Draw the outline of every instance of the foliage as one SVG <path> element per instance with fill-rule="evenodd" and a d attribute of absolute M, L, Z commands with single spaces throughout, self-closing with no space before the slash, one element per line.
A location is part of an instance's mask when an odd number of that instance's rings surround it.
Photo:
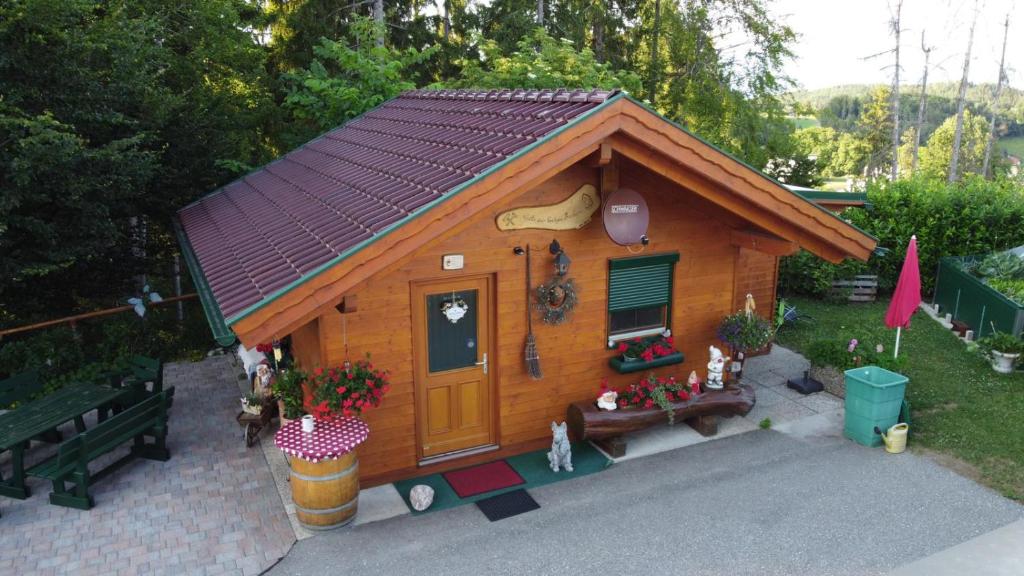
<path fill-rule="evenodd" d="M 665 411 L 670 425 L 674 424 L 674 414 L 672 403 L 690 400 L 691 395 L 699 394 L 699 382 L 691 389 L 689 384 L 677 381 L 674 377 L 662 378 L 650 373 L 638 382 L 629 385 L 621 389 L 613 389 L 608 386 L 607 377 L 601 381 L 601 394 L 612 390 L 618 394 L 617 402 L 620 409 L 633 407 L 637 408 L 650 409 L 657 406 Z"/>
<path fill-rule="evenodd" d="M 264 398 L 255 392 L 248 392 L 242 399 L 243 403 L 252 408 L 257 408 L 262 407 Z"/>
<path fill-rule="evenodd" d="M 985 280 L 991 287 L 1018 304 L 1024 306 L 1024 279 L 1016 279 L 995 278 Z"/>
<path fill-rule="evenodd" d="M 536 28 L 519 40 L 515 51 L 509 53 L 503 52 L 497 41 L 486 39 L 480 39 L 479 47 L 483 57 L 462 60 L 462 76 L 446 83 L 449 87 L 470 88 L 520 88 L 553 89 L 568 87 L 587 89 L 623 89 L 633 94 L 640 93 L 640 78 L 636 73 L 613 69 L 607 64 L 598 61 L 590 48 L 577 49 L 569 40 L 552 38 L 543 28 Z"/>
<path fill-rule="evenodd" d="M 789 158 L 777 158 L 768 160 L 763 169 L 765 174 L 784 184 L 813 188 L 821 185 L 824 181 L 819 174 L 816 161 L 806 156 L 799 155 Z"/>
<path fill-rule="evenodd" d="M 282 403 L 284 407 L 284 417 L 290 419 L 297 419 L 304 414 L 303 404 L 304 394 L 302 385 L 308 380 L 308 374 L 296 368 L 280 369 L 273 383 L 272 390 L 275 395 Z"/>
<path fill-rule="evenodd" d="M 924 177 L 943 179 L 947 177 L 952 156 L 956 117 L 951 116 L 934 131 L 920 151 L 919 170 Z M 969 110 L 965 110 L 958 168 L 960 177 L 968 173 L 979 173 L 982 166 L 985 146 L 989 132 L 988 124 L 984 117 L 974 114 Z"/>
<path fill-rule="evenodd" d="M 1024 278 L 1024 259 L 1011 252 L 995 252 L 983 258 L 974 270 L 976 274 L 984 278 L 1001 280 L 1014 279 L 1020 279 Z"/>
<path fill-rule="evenodd" d="M 318 419 L 358 416 L 364 411 L 380 405 L 383 395 L 390 390 L 388 371 L 375 369 L 368 354 L 366 358 L 352 363 L 347 362 L 342 366 L 325 369 L 321 368 L 314 369 L 310 381 L 313 391 L 313 404 L 310 408 L 310 413 Z"/>
<path fill-rule="evenodd" d="M 757 350 L 767 345 L 775 334 L 775 330 L 768 321 L 755 314 L 747 315 L 743 310 L 724 317 L 718 328 L 717 333 L 718 339 L 727 345 L 731 350 L 740 352 Z"/>
<path fill-rule="evenodd" d="M 1024 411 L 1024 373 L 1004 375 L 994 372 L 986 359 L 968 350 L 951 331 L 925 316 L 914 320 L 909 328 L 903 330 L 900 352 L 904 364 L 899 371 L 910 380 L 905 393 L 913 410 L 913 438 L 916 445 L 955 458 L 983 483 L 1018 501 L 1024 501 L 1024 443 L 1019 442 L 1024 435 L 1024 419 L 1019 417 Z M 814 322 L 799 323 L 779 333 L 777 343 L 805 353 L 810 342 L 825 339 L 841 342 L 855 337 L 866 343 L 885 343 L 888 350 L 895 339 L 894 331 L 885 327 L 884 318 L 889 303 L 884 300 L 872 303 L 836 306 L 812 300 L 797 299 L 794 304 L 814 318 Z"/>
<path fill-rule="evenodd" d="M 772 426 L 772 422 L 770 418 L 766 417 L 759 422 L 759 427 L 762 429 L 770 429 Z"/>
<path fill-rule="evenodd" d="M 893 119 L 891 113 L 891 89 L 884 87 L 879 87 L 872 91 L 870 99 L 866 101 L 857 123 L 857 133 L 866 146 L 867 154 L 867 161 L 865 169 L 867 175 L 884 174 L 889 173 L 887 167 L 891 165 L 891 141 L 893 126 Z"/>
<path fill-rule="evenodd" d="M 402 50 L 376 44 L 375 39 L 381 31 L 380 26 L 370 20 L 360 18 L 351 23 L 348 37 L 338 41 L 323 39 L 313 49 L 316 57 L 307 68 L 288 73 L 283 77 L 289 88 L 283 104 L 296 118 L 309 124 L 310 130 L 299 140 L 304 141 L 317 132 L 336 127 L 377 106 L 404 91 L 415 88 L 415 84 L 407 79 L 409 69 L 431 57 L 437 49 L 430 47 L 421 51 L 414 48 Z"/>
<path fill-rule="evenodd" d="M 628 340 L 620 341 L 616 347 L 617 352 L 621 354 L 625 357 L 637 358 L 648 362 L 656 358 L 667 356 L 676 352 L 674 345 L 674 338 L 671 336 L 658 336 L 646 338 L 636 337 Z"/>
<path fill-rule="evenodd" d="M 811 342 L 804 353 L 812 366 L 823 367 L 830 366 L 840 371 L 846 370 L 862 366 L 876 366 L 897 372 L 902 365 L 901 360 L 893 358 L 891 353 L 886 352 L 884 346 L 879 344 L 872 348 L 866 347 L 855 338 L 850 340 L 829 338 Z"/>
<path fill-rule="evenodd" d="M 832 265 L 805 253 L 783 258 L 780 262 L 779 283 L 783 293 L 825 296 L 832 279 L 851 277 L 855 273 L 878 274 L 880 290 L 890 290 L 894 287 L 904 260 L 907 242 L 912 235 L 917 235 L 919 260 L 923 293 L 930 294 L 934 285 L 934 272 L 941 257 L 991 253 L 1024 244 L 1024 196 L 1012 181 L 1001 179 L 987 181 L 979 177 L 970 177 L 951 185 L 940 180 L 920 178 L 872 182 L 868 188 L 868 199 L 872 209 L 847 209 L 841 216 L 879 239 L 879 246 L 890 249 L 885 255 L 873 256 L 866 265 L 852 261 Z"/>
<path fill-rule="evenodd" d="M 1000 352 L 1004 354 L 1015 354 L 1024 353 L 1024 340 L 1011 334 L 997 331 L 977 341 L 979 348 L 987 354 L 994 352 Z"/>

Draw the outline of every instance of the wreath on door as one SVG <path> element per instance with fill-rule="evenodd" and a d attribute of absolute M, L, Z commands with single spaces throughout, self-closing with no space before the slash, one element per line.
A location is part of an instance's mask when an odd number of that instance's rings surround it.
<path fill-rule="evenodd" d="M 535 293 L 537 301 L 537 309 L 541 312 L 543 321 L 548 324 L 560 324 L 566 321 L 578 302 L 578 295 L 573 279 L 566 280 L 557 276 L 549 281 L 538 286 Z"/>

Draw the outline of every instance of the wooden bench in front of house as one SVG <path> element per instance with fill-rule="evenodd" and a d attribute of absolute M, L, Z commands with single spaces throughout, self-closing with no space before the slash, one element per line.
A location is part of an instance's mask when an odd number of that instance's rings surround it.
<path fill-rule="evenodd" d="M 0 414 L 14 405 L 21 405 L 31 400 L 36 396 L 41 396 L 44 391 L 44 385 L 36 369 L 16 374 L 0 381 Z M 56 443 L 62 440 L 62 433 L 56 428 L 39 435 L 37 439 L 51 443 Z"/>
<path fill-rule="evenodd" d="M 570 432 L 575 440 L 592 440 L 614 458 L 625 456 L 626 445 L 623 434 L 639 431 L 667 421 L 665 410 L 657 407 L 649 409 L 628 408 L 609 411 L 598 409 L 595 402 L 577 402 L 568 406 L 566 418 Z M 672 403 L 675 421 L 684 421 L 704 436 L 717 435 L 717 416 L 743 416 L 750 412 L 756 401 L 754 389 L 749 385 L 730 385 L 722 390 L 710 390 L 688 400 Z"/>
<path fill-rule="evenodd" d="M 89 490 L 90 485 L 132 458 L 139 457 L 166 462 L 170 456 L 166 446 L 168 410 L 172 403 L 174 391 L 173 387 L 155 394 L 62 443 L 56 455 L 27 470 L 26 475 L 51 480 L 54 489 L 50 496 L 51 504 L 86 510 L 94 506 Z M 89 472 L 89 463 L 129 442 L 133 442 L 129 454 L 94 474 Z M 145 441 L 146 436 L 154 438 L 152 444 Z M 73 484 L 69 490 L 68 483 Z"/>

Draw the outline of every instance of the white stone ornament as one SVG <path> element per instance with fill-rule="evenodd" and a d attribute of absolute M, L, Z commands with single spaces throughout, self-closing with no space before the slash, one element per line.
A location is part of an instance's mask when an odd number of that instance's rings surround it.
<path fill-rule="evenodd" d="M 618 393 L 614 391 L 610 390 L 598 397 L 597 402 L 598 409 L 608 410 L 609 411 L 617 409 L 617 403 Z"/>
<path fill-rule="evenodd" d="M 708 375 L 704 386 L 709 389 L 719 390 L 723 388 L 723 382 L 722 377 L 726 361 L 730 358 L 725 358 L 720 350 L 714 346 L 709 346 L 710 359 L 707 365 Z"/>
<path fill-rule="evenodd" d="M 551 468 L 554 472 L 558 472 L 561 466 L 567 471 L 572 473 L 573 469 L 571 459 L 571 446 L 568 439 L 566 423 L 558 424 L 554 420 L 551 424 L 551 428 L 553 435 L 552 449 L 547 454 Z"/>
<path fill-rule="evenodd" d="M 442 304 L 441 311 L 450 322 L 454 324 L 464 317 L 469 308 L 467 303 L 462 299 L 461 299 L 446 302 Z"/>
<path fill-rule="evenodd" d="M 420 484 L 413 487 L 410 492 L 409 499 L 412 506 L 416 511 L 423 511 L 431 506 L 435 494 L 434 489 L 429 486 Z"/>

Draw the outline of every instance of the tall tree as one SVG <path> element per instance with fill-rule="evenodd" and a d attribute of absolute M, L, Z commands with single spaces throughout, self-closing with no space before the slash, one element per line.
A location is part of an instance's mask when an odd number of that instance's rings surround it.
<path fill-rule="evenodd" d="M 956 123 L 953 141 L 947 181 L 951 183 L 956 181 L 959 173 L 958 168 L 963 128 L 964 111 L 967 92 L 970 60 L 973 44 L 974 33 L 979 11 L 977 1 L 974 1 L 974 12 L 970 28 L 967 47 L 964 60 L 963 73 L 960 84 L 957 105 Z"/>
<path fill-rule="evenodd" d="M 1007 14 L 1004 23 L 1004 37 L 998 74 L 999 74 L 991 108 L 991 115 L 988 138 L 985 147 L 982 175 L 988 178 L 989 174 L 991 152 L 992 146 L 996 136 L 995 132 L 998 108 L 1003 85 L 1006 78 L 1005 69 L 1005 64 L 1006 46 L 1008 37 L 1009 19 L 1009 14 Z"/>
<path fill-rule="evenodd" d="M 912 151 L 912 165 L 911 169 L 912 173 L 916 173 L 918 169 L 919 157 L 919 151 L 921 140 L 921 135 L 924 125 L 927 102 L 927 84 L 929 68 L 929 62 L 930 54 L 934 47 L 927 47 L 925 43 L 925 31 L 922 29 L 921 42 L 921 49 L 924 55 L 924 64 L 918 108 L 916 126 L 914 132 L 914 139 Z"/>
<path fill-rule="evenodd" d="M 892 158 L 891 163 L 890 178 L 893 182 L 898 178 L 900 134 L 900 102 L 899 98 L 900 80 L 900 59 L 901 13 L 903 0 L 898 0 L 894 16 L 891 20 L 892 32 L 895 38 L 895 43 L 893 51 L 895 57 L 891 99 L 892 114 L 893 118 L 892 123 L 891 150 Z"/>

